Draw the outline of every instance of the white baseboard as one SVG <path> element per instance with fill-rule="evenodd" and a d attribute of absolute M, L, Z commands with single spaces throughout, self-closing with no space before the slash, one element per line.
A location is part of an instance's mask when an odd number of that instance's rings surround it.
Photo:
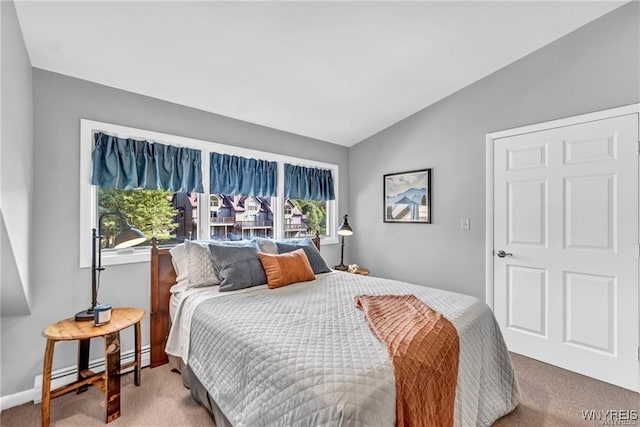
<path fill-rule="evenodd" d="M 41 401 L 42 389 L 42 374 L 38 374 L 34 379 L 34 387 L 31 389 L 5 396 L 0 396 L 0 411 L 32 401 L 35 405 Z M 74 382 L 77 378 L 77 366 L 71 366 L 53 371 L 51 377 L 51 390 Z M 89 369 L 97 373 L 105 370 L 105 358 L 100 358 L 89 361 Z M 150 345 L 142 347 L 141 351 L 142 361 L 142 367 L 150 366 Z M 134 361 L 134 350 L 121 352 L 121 364 L 123 365 Z M 122 372 L 129 372 L 134 368 L 130 368 Z"/>
<path fill-rule="evenodd" d="M 33 399 L 33 389 L 31 389 L 5 396 L 0 396 L 0 411 L 29 402 Z"/>

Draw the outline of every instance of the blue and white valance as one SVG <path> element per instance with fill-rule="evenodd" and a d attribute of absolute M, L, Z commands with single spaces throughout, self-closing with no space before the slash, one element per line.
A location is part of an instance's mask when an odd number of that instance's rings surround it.
<path fill-rule="evenodd" d="M 201 154 L 199 150 L 125 138 L 116 137 L 102 133 L 96 133 L 94 149 L 92 155 L 92 184 L 97 186 L 124 189 L 142 188 L 147 189 L 158 189 L 177 192 L 203 192 L 201 165 Z"/>
<path fill-rule="evenodd" d="M 237 194 L 247 196 L 276 196 L 277 192 L 277 162 L 272 162 L 212 152 L 210 155 L 210 194 Z"/>
<path fill-rule="evenodd" d="M 285 188 L 285 197 L 293 199 L 314 200 L 320 201 L 335 200 L 334 183 L 331 170 L 325 169 L 303 167 L 289 164 L 285 164 L 285 171 L 284 169 L 285 180 L 284 184 Z"/>

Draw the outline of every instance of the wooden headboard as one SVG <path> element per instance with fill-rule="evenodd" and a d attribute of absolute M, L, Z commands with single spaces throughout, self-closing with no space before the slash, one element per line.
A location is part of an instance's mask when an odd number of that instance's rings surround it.
<path fill-rule="evenodd" d="M 165 348 L 170 328 L 170 317 L 169 313 L 170 295 L 170 288 L 176 284 L 176 275 L 171 261 L 170 248 L 158 248 L 156 239 L 152 238 L 150 287 L 151 285 L 150 334 L 151 357 L 150 366 L 153 368 L 168 363 L 168 357 L 165 352 Z M 312 240 L 316 247 L 320 250 L 320 239 L 319 234 L 317 231 L 315 236 Z"/>

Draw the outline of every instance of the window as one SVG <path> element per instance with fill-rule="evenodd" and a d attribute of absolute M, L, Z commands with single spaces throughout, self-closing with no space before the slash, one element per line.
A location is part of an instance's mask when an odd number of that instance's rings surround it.
<path fill-rule="evenodd" d="M 218 207 L 219 209 L 220 203 L 220 199 L 219 197 L 215 195 L 211 195 L 210 197 L 211 203 L 211 209 L 213 210 L 217 210 Z"/>
<path fill-rule="evenodd" d="M 249 212 L 257 212 L 259 208 L 259 204 L 258 203 L 255 199 L 251 198 L 249 198 L 246 202 L 246 210 Z"/>
<path fill-rule="evenodd" d="M 137 249 L 150 246 L 150 239 L 155 236 L 161 244 L 171 244 L 187 239 L 193 239 L 197 234 L 197 214 L 198 198 L 196 193 L 175 193 L 161 190 L 98 188 L 97 194 L 98 216 L 105 212 L 116 211 L 123 212 L 132 226 L 143 232 L 149 240 L 137 246 Z M 103 248 L 112 248 L 114 244 L 114 238 L 118 231 L 117 220 L 110 216 L 106 216 L 100 225 L 103 238 L 101 243 Z"/>
<path fill-rule="evenodd" d="M 327 237 L 327 208 L 330 202 L 294 199 L 287 199 L 285 202 L 285 208 L 284 212 L 286 221 L 285 228 L 285 237 L 292 238 L 298 237 L 303 238 L 309 236 L 315 236 L 317 231 L 321 237 Z"/>
<path fill-rule="evenodd" d="M 80 267 L 89 267 L 91 262 L 91 229 L 97 226 L 99 214 L 107 209 L 124 211 L 134 227 L 138 228 L 150 237 L 155 236 L 163 243 L 170 244 L 187 239 L 203 239 L 235 240 L 257 237 L 277 238 L 310 236 L 319 231 L 325 244 L 337 243 L 336 228 L 338 189 L 338 165 L 329 164 L 226 145 L 82 119 L 81 125 L 80 263 Z M 199 149 L 202 153 L 202 178 L 205 194 L 167 192 L 159 190 L 121 190 L 97 188 L 91 185 L 91 152 L 94 132 L 101 132 L 116 136 L 156 142 L 177 146 Z M 278 162 L 277 197 L 260 197 L 218 194 L 209 194 L 209 155 L 211 151 Z M 294 164 L 332 170 L 337 200 L 324 202 L 284 199 L 284 163 Z M 142 245 L 121 250 L 111 249 L 115 224 L 105 217 L 103 227 L 104 241 L 103 261 L 104 265 L 149 261 L 149 246 Z"/>
<path fill-rule="evenodd" d="M 131 226 L 141 231 L 147 236 L 148 240 L 129 250 L 128 252 L 151 247 L 151 238 L 155 237 L 161 245 L 178 243 L 188 239 L 195 239 L 198 235 L 198 196 L 194 193 L 175 193 L 161 190 L 97 188 L 97 223 L 102 213 L 117 211 L 124 213 Z M 102 249 L 113 249 L 115 237 L 119 231 L 116 217 L 106 215 L 99 226 L 102 237 L 101 242 Z"/>

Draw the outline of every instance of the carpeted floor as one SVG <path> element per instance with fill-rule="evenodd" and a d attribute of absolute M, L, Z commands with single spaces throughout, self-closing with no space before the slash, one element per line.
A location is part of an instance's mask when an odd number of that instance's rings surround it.
<path fill-rule="evenodd" d="M 518 355 L 513 354 L 512 358 L 521 388 L 520 404 L 514 412 L 497 421 L 494 426 L 498 427 L 513 426 L 557 427 L 568 426 L 602 426 L 602 421 L 583 421 L 582 410 L 636 410 L 640 415 L 640 394 L 623 389 L 552 366 Z M 109 425 L 114 426 L 213 426 L 213 420 L 206 411 L 192 400 L 188 390 L 183 387 L 180 375 L 171 372 L 166 365 L 158 368 L 143 370 L 141 387 L 135 387 L 132 383 L 132 374 L 123 375 L 121 390 L 121 417 Z M 99 391 L 92 387 L 82 395 L 70 394 L 52 400 L 51 426 L 104 426 L 105 409 L 104 400 Z M 0 425 L 4 427 L 39 426 L 41 422 L 39 405 L 29 403 L 3 411 L 0 415 Z"/>
<path fill-rule="evenodd" d="M 170 371 L 168 364 L 154 369 L 142 369 L 141 384 L 138 388 L 133 383 L 133 373 L 122 375 L 121 382 L 121 417 L 108 425 L 110 426 L 168 426 L 179 427 L 214 426 L 213 420 L 207 411 L 191 398 L 190 391 L 183 386 L 181 377 L 178 373 Z M 89 387 L 88 391 L 78 395 L 73 392 L 51 400 L 51 427 L 78 427 L 105 426 L 105 399 L 101 392 L 94 387 Z M 41 405 L 28 403 L 3 411 L 0 415 L 0 426 L 4 427 L 41 426 Z"/>
<path fill-rule="evenodd" d="M 584 420 L 582 411 L 633 410 L 640 416 L 640 394 L 516 354 L 511 355 L 520 387 L 520 403 L 513 412 L 494 423 L 494 427 L 518 426 L 545 427 L 582 426 L 601 426 L 606 424 L 600 420 Z M 640 419 L 633 424 L 626 425 L 640 425 Z"/>

